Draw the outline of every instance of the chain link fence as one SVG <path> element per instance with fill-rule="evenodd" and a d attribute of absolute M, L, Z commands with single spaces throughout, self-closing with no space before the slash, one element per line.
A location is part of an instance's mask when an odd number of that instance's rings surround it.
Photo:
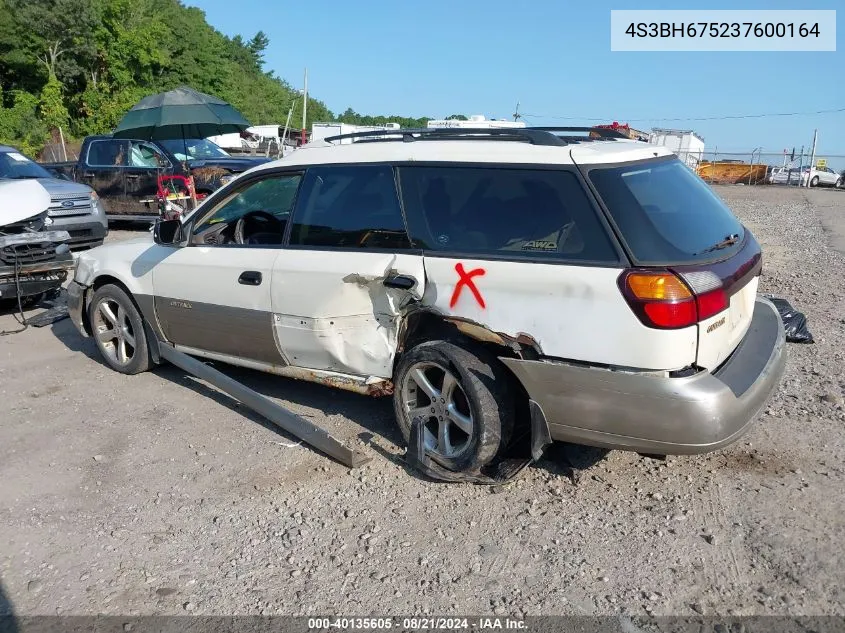
<path fill-rule="evenodd" d="M 719 151 L 717 147 L 699 152 L 688 151 L 679 153 L 679 157 L 705 181 L 714 184 L 725 184 L 806 186 L 806 174 L 810 166 L 811 156 L 809 151 L 798 149 L 794 152 L 765 152 L 760 148 L 743 151 Z M 845 187 L 845 155 L 837 154 L 821 154 L 817 153 L 813 173 L 813 186 L 834 186 Z"/>

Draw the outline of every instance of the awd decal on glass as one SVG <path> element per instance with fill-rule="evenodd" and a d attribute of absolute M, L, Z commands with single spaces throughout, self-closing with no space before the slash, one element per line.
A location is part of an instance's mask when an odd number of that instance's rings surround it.
<path fill-rule="evenodd" d="M 482 276 L 487 272 L 482 268 L 477 268 L 466 272 L 462 263 L 457 263 L 455 269 L 458 275 L 458 281 L 456 285 L 450 301 L 450 308 L 454 308 L 465 285 L 470 290 L 481 308 L 486 307 L 483 297 L 473 281 L 473 277 Z"/>

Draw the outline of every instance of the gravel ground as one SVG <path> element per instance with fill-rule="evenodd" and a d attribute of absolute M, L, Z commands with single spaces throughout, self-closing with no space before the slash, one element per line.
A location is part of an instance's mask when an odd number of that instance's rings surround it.
<path fill-rule="evenodd" d="M 842 535 L 845 531 L 843 407 L 843 285 L 845 258 L 828 244 L 845 245 L 845 196 L 841 192 L 725 187 L 717 190 L 762 241 L 766 258 L 760 290 L 784 296 L 807 314 L 816 345 L 788 345 L 788 370 L 779 392 L 752 431 L 729 449 L 705 456 L 672 458 L 663 463 L 629 454 L 559 446 L 510 486 L 493 488 L 429 483 L 403 468 L 401 439 L 393 423 L 390 403 L 244 370 L 226 371 L 350 442 L 362 442 L 375 460 L 353 473 L 280 434 L 235 402 L 170 366 L 130 378 L 108 370 L 98 361 L 94 344 L 77 336 L 69 320 L 0 339 L 0 573 L 0 607 L 23 615 L 52 614 L 475 614 L 845 614 Z M 9 313 L 0 316 L 0 330 L 15 326 Z"/>

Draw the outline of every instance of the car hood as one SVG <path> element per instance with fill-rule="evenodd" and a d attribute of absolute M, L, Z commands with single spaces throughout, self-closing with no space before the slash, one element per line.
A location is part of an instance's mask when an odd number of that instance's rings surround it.
<path fill-rule="evenodd" d="M 192 169 L 207 167 L 218 167 L 226 169 L 233 172 L 242 172 L 255 166 L 269 162 L 271 159 L 263 157 L 232 157 L 228 158 L 220 158 L 193 160 L 188 163 Z"/>
<path fill-rule="evenodd" d="M 40 178 L 36 180 L 49 192 L 51 196 L 56 195 L 78 194 L 81 198 L 87 195 L 92 191 L 87 185 L 55 178 Z"/>
<path fill-rule="evenodd" d="M 8 180 L 0 179 L 0 227 L 27 219 L 37 215 L 47 210 L 51 201 L 50 195 L 37 179 L 21 180 Z"/>

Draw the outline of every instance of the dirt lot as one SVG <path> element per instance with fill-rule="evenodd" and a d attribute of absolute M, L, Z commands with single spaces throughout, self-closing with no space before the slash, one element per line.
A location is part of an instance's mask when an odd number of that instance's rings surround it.
<path fill-rule="evenodd" d="M 109 371 L 99 362 L 93 343 L 79 338 L 68 320 L 0 339 L 0 572 L 6 605 L 19 614 L 256 614 L 260 613 L 429 614 L 482 613 L 513 614 L 845 614 L 845 467 L 843 334 L 845 258 L 828 244 L 845 245 L 845 193 L 723 186 L 717 190 L 762 241 L 766 258 L 761 290 L 785 296 L 808 315 L 816 345 L 789 345 L 787 375 L 776 397 L 749 435 L 727 450 L 707 456 L 675 458 L 663 463 L 620 452 L 608 453 L 560 446 L 506 489 L 430 483 L 403 469 L 401 439 L 393 423 L 390 403 L 244 370 L 228 369 L 232 375 L 350 441 L 363 442 L 374 460 L 361 471 L 351 472 L 278 433 L 235 402 L 170 366 L 131 378 Z M 15 327 L 11 314 L 0 315 L 0 330 Z M 574 484 L 568 462 L 579 468 Z"/>

